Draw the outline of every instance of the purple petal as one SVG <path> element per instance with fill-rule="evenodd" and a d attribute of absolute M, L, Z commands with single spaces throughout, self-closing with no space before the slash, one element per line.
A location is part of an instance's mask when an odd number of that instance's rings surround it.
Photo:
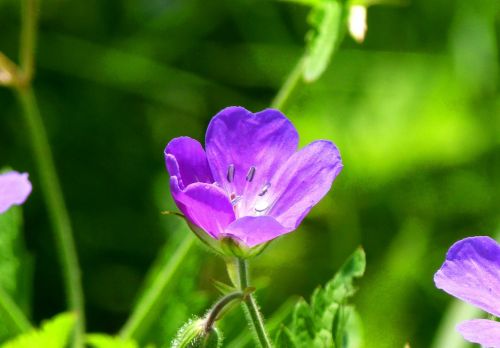
<path fill-rule="evenodd" d="M 174 175 L 170 181 L 172 194 L 177 205 L 189 221 L 205 231 L 214 238 L 218 238 L 229 224 L 235 220 L 235 214 L 231 203 L 223 190 L 213 184 L 201 183 L 195 183 L 190 185 L 184 190 L 180 190 L 177 179 Z"/>
<path fill-rule="evenodd" d="M 213 183 L 213 179 L 207 160 L 205 152 L 199 142 L 189 137 L 180 137 L 174 139 L 169 142 L 164 151 L 167 169 L 171 176 L 176 176 L 182 189 L 190 184 L 197 182 Z"/>
<path fill-rule="evenodd" d="M 0 214 L 6 211 L 13 205 L 19 205 L 24 203 L 31 192 L 32 186 L 28 178 L 28 173 L 20 173 L 12 171 L 0 175 Z"/>
<path fill-rule="evenodd" d="M 224 236 L 232 237 L 244 243 L 246 246 L 251 247 L 267 242 L 283 234 L 290 232 L 272 217 L 268 216 L 264 216 L 254 217 L 246 216 L 235 221 L 226 228 L 224 232 Z"/>
<path fill-rule="evenodd" d="M 466 340 L 479 344 L 486 347 L 493 348 L 500 348 L 500 322 L 490 320 L 482 319 L 477 319 L 475 320 L 465 321 L 457 326 L 457 329 L 462 335 Z"/>
<path fill-rule="evenodd" d="M 330 189 L 334 180 L 343 167 L 338 149 L 329 141 L 320 140 L 314 142 L 292 155 L 272 180 L 268 193 L 259 197 L 255 204 L 255 210 L 263 210 L 265 206 L 269 206 L 267 214 L 274 217 L 277 221 L 288 229 L 294 230 L 313 206 L 321 200 Z"/>
<path fill-rule="evenodd" d="M 435 275 L 434 280 L 437 287 L 458 298 L 482 309 L 496 316 L 500 316 L 500 246 L 496 241 L 489 237 L 480 236 L 467 238 L 456 242 L 448 251 L 445 262 Z"/>
<path fill-rule="evenodd" d="M 278 110 L 268 109 L 254 114 L 241 107 L 228 107 L 219 112 L 211 121 L 208 127 L 206 137 L 206 148 L 208 160 L 215 180 L 224 188 L 229 195 L 241 196 L 245 193 L 243 199 L 255 196 L 264 184 L 268 182 L 278 169 L 297 149 L 298 141 L 298 134 L 291 122 Z M 233 168 L 232 173 L 228 173 L 229 166 Z M 247 176 L 252 179 L 247 181 Z"/>

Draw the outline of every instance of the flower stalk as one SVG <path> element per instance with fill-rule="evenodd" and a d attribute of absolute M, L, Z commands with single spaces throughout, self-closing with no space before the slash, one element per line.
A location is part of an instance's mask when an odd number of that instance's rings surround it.
<path fill-rule="evenodd" d="M 38 0 L 24 0 L 21 6 L 22 24 L 20 40 L 20 67 L 16 70 L 15 83 L 11 84 L 14 88 L 21 106 L 31 140 L 33 154 L 40 178 L 40 182 L 48 210 L 54 233 L 65 286 L 67 302 L 70 309 L 77 314 L 77 320 L 73 343 L 73 347 L 79 348 L 84 346 L 83 339 L 85 328 L 84 303 L 79 265 L 69 215 L 64 200 L 47 135 L 32 86 L 32 81 L 34 74 L 35 51 L 37 31 L 38 11 Z"/>
<path fill-rule="evenodd" d="M 220 318 L 222 314 L 234 301 L 243 300 L 249 295 L 244 292 L 240 291 L 236 291 L 228 294 L 223 297 L 213 305 L 212 309 L 208 313 L 206 317 L 205 325 L 204 329 L 206 333 L 211 331 L 216 321 Z"/>
<path fill-rule="evenodd" d="M 265 328 L 263 317 L 260 311 L 257 303 L 253 295 L 250 292 L 244 299 L 243 305 L 246 317 L 248 322 L 252 327 L 258 342 L 262 348 L 271 348 L 272 346 L 271 341 Z M 247 260 L 243 259 L 237 259 L 239 283 L 239 288 L 243 291 L 249 287 L 249 277 Z"/>

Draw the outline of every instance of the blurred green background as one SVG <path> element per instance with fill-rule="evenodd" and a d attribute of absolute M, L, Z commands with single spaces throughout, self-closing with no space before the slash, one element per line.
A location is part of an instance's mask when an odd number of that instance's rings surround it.
<path fill-rule="evenodd" d="M 367 39 L 361 46 L 346 36 L 325 74 L 315 84 L 300 83 L 283 110 L 299 129 L 302 145 L 319 138 L 331 139 L 340 147 L 345 167 L 328 196 L 315 208 L 297 231 L 276 241 L 254 262 L 253 275 L 263 313 L 268 317 L 292 294 L 307 297 L 318 284 L 324 284 L 357 245 L 364 245 L 369 264 L 355 301 L 365 324 L 365 347 L 402 347 L 406 341 L 413 347 L 429 347 L 451 298 L 434 288 L 432 278 L 452 242 L 469 235 L 495 235 L 500 227 L 500 183 L 499 6 L 498 0 L 411 0 L 405 3 L 369 7 Z M 202 141 L 209 118 L 226 105 L 242 105 L 254 112 L 266 108 L 303 52 L 309 8 L 291 3 L 263 0 L 123 0 L 42 0 L 35 86 L 73 223 L 81 263 L 90 331 L 116 332 L 126 320 L 146 274 L 155 259 L 169 257 L 188 230 L 176 217 L 159 215 L 162 210 L 173 209 L 163 159 L 163 148 L 172 137 L 187 135 Z M 34 259 L 32 316 L 36 322 L 64 310 L 64 296 L 53 242 L 24 123 L 14 95 L 8 89 L 0 89 L 0 164 L 29 172 L 35 189 L 24 209 L 26 244 Z M 218 296 L 211 279 L 226 280 L 223 262 L 196 244 L 173 281 L 162 316 L 147 341 L 168 342 L 178 327 L 193 314 L 201 314 Z M 18 0 L 0 0 L 0 50 L 13 58 L 18 51 L 19 7 Z M 235 337 L 242 328 L 226 323 L 226 337 Z"/>

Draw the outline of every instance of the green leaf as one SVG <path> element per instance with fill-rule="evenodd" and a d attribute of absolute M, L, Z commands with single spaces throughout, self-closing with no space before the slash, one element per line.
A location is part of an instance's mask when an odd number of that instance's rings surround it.
<path fill-rule="evenodd" d="M 306 43 L 307 41 L 306 53 L 303 64 L 303 76 L 305 81 L 312 82 L 318 79 L 326 69 L 330 61 L 332 55 L 335 49 L 338 44 L 342 28 L 343 20 L 343 5 L 337 0 L 333 1 L 324 1 L 312 8 L 307 20 L 311 26 L 310 30 L 306 35 Z"/>
<path fill-rule="evenodd" d="M 25 312 L 29 312 L 30 298 L 31 260 L 25 248 L 22 232 L 22 211 L 20 207 L 15 206 L 0 215 L 0 286 L 5 293 Z M 0 317 L 0 341 L 9 338 L 16 333 L 9 330 L 2 317 Z"/>
<path fill-rule="evenodd" d="M 0 348 L 32 348 L 36 347 L 51 348 L 65 348 L 67 344 L 76 320 L 76 315 L 72 313 L 62 313 L 43 323 L 40 329 L 35 329 L 25 334 L 23 334 L 3 344 Z"/>
<path fill-rule="evenodd" d="M 316 329 L 315 327 L 311 308 L 304 299 L 300 299 L 296 305 L 294 310 L 293 317 L 293 322 L 292 326 L 295 338 L 296 343 L 301 347 L 308 347 L 315 335 Z"/>
<path fill-rule="evenodd" d="M 24 265 L 22 261 L 27 255 L 24 245 L 22 233 L 22 213 L 20 207 L 14 206 L 7 211 L 0 215 L 0 284 L 4 290 L 8 292 L 16 301 L 20 301 L 20 291 L 26 289 L 20 289 L 22 281 L 20 277 L 20 272 Z"/>
<path fill-rule="evenodd" d="M 293 334 L 289 329 L 284 326 L 282 326 L 278 332 L 275 340 L 275 344 L 277 348 L 296 348 L 298 347 L 294 340 Z"/>
<path fill-rule="evenodd" d="M 325 287 L 325 294 L 327 298 L 327 301 L 332 302 L 343 303 L 347 298 L 352 296 L 355 292 L 355 288 L 353 283 L 355 278 L 359 278 L 362 277 L 365 271 L 366 263 L 366 257 L 363 249 L 358 248 L 344 264 L 334 277 Z"/>
<path fill-rule="evenodd" d="M 329 330 L 321 329 L 316 335 L 313 342 L 313 347 L 316 348 L 334 348 L 335 346 L 332 334 Z"/>
<path fill-rule="evenodd" d="M 124 340 L 117 336 L 112 336 L 104 334 L 94 333 L 96 334 L 90 334 L 86 335 L 86 341 L 91 347 L 96 348 L 139 348 L 137 342 L 130 340 Z"/>
<path fill-rule="evenodd" d="M 365 270 L 366 257 L 364 252 L 360 247 L 350 257 L 324 288 L 318 287 L 311 296 L 311 306 L 303 298 L 297 303 L 294 309 L 292 325 L 288 328 L 282 327 L 276 338 L 276 347 L 282 347 L 290 346 L 300 348 L 359 348 L 361 344 L 361 323 L 353 307 L 345 303 L 355 293 L 354 280 L 362 276 Z"/>

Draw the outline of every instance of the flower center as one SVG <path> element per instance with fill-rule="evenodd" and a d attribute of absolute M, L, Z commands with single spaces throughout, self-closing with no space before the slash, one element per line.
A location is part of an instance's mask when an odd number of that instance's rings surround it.
<path fill-rule="evenodd" d="M 237 216 L 241 214 L 246 215 L 264 215 L 269 209 L 271 205 L 268 199 L 263 198 L 266 194 L 271 186 L 272 185 L 268 182 L 260 189 L 254 197 L 249 197 L 248 193 L 256 174 L 256 166 L 250 166 L 245 178 L 245 185 L 240 195 L 237 194 L 234 184 L 235 176 L 237 174 L 234 164 L 230 164 L 228 167 L 226 176 L 228 184 L 228 192 L 231 203 Z M 247 209 L 247 205 L 253 208 L 250 212 Z M 247 194 L 245 199 L 242 198 Z"/>

